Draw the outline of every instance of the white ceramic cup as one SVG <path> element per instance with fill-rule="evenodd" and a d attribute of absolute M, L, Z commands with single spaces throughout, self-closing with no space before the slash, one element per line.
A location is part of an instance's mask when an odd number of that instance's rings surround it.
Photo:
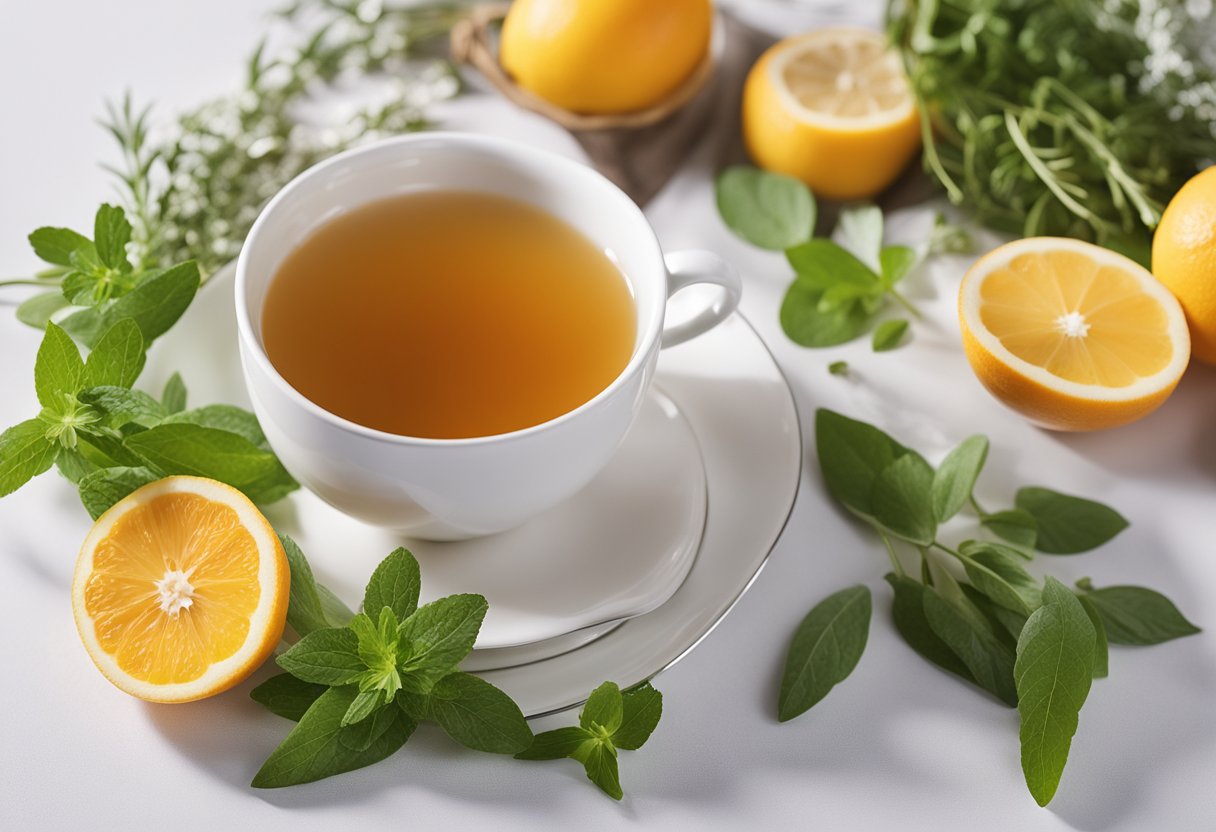
<path fill-rule="evenodd" d="M 741 292 L 740 278 L 728 264 L 708 251 L 685 251 L 665 256 L 643 213 L 624 193 L 591 168 L 555 154 L 507 141 L 468 134 L 428 133 L 395 138 L 342 153 L 304 172 L 272 199 L 253 226 L 237 261 L 236 299 L 242 367 L 254 408 L 269 442 L 288 470 L 303 484 L 338 509 L 363 521 L 429 539 L 462 539 L 507 530 L 560 503 L 586 485 L 613 456 L 638 412 L 653 376 L 660 348 L 680 343 L 717 325 L 736 308 Z M 617 378 L 588 403 L 541 424 L 506 434 L 460 439 L 431 439 L 396 435 L 363 426 L 326 411 L 293 388 L 275 369 L 263 348 L 261 323 L 266 291 L 283 260 L 319 226 L 348 211 L 394 195 L 440 189 L 487 192 L 529 202 L 570 223 L 615 261 L 630 285 L 637 314 L 636 340 L 630 361 Z M 718 284 L 717 298 L 680 323 L 664 326 L 667 299 L 675 292 L 694 283 Z"/>

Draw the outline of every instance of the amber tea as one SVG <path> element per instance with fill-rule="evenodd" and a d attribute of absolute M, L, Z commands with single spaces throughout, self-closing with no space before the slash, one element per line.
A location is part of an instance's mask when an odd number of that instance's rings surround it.
<path fill-rule="evenodd" d="M 458 191 L 429 191 L 389 198 L 349 212 L 320 227 L 284 260 L 269 287 L 261 320 L 266 355 L 289 384 L 320 407 L 359 424 L 400 435 L 433 438 L 461 438 L 494 435 L 537 425 L 578 407 L 607 387 L 629 363 L 636 335 L 636 315 L 629 285 L 611 259 L 566 222 L 526 203 L 496 195 Z"/>

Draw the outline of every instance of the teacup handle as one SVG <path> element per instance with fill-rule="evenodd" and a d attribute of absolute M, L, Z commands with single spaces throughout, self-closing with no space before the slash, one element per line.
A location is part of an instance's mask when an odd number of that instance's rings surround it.
<path fill-rule="evenodd" d="M 689 320 L 673 325 L 665 325 L 662 335 L 662 347 L 666 348 L 682 343 L 706 332 L 725 320 L 738 306 L 742 292 L 741 280 L 736 270 L 722 258 L 711 252 L 703 250 L 689 250 L 671 253 L 664 257 L 668 273 L 667 295 L 669 299 L 681 290 L 694 284 L 705 283 L 717 285 L 723 289 L 713 301 Z"/>

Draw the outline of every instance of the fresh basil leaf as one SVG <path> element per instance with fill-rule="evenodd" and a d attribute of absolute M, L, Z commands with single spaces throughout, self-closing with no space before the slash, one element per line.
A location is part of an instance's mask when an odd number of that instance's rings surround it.
<path fill-rule="evenodd" d="M 49 323 L 36 356 L 34 374 L 38 401 L 45 407 L 58 406 L 60 394 L 75 394 L 82 387 L 85 365 L 75 344 L 66 332 L 54 323 Z"/>
<path fill-rule="evenodd" d="M 821 470 L 829 493 L 847 508 L 866 519 L 873 518 L 872 494 L 878 477 L 896 458 L 907 454 L 908 450 L 877 428 L 826 409 L 819 409 L 816 414 L 816 443 Z"/>
<path fill-rule="evenodd" d="M 433 684 L 456 668 L 472 649 L 488 607 L 483 595 L 461 594 L 442 598 L 421 607 L 400 624 L 399 637 L 406 650 L 407 659 L 403 666 L 402 687 L 413 692 L 428 693 Z"/>
<path fill-rule="evenodd" d="M 104 414 L 104 423 L 110 428 L 120 428 L 133 422 L 143 427 L 151 427 L 160 423 L 166 415 L 162 405 L 149 395 L 141 391 L 119 386 L 102 386 L 86 388 L 78 394 L 79 401 L 89 404 Z"/>
<path fill-rule="evenodd" d="M 867 587 L 859 585 L 834 593 L 815 606 L 803 620 L 796 631 L 787 656 L 778 702 L 778 719 L 785 722 L 799 716 L 823 699 L 835 685 L 845 680 L 857 665 L 867 644 L 871 612 L 871 594 Z"/>
<path fill-rule="evenodd" d="M 328 686 L 303 681 L 288 673 L 282 673 L 270 678 L 250 691 L 250 697 L 276 715 L 298 722 L 317 699 L 328 690 Z"/>
<path fill-rule="evenodd" d="M 948 572 L 943 571 L 938 574 L 936 586 L 926 590 L 923 596 L 925 617 L 934 633 L 951 649 L 966 666 L 977 684 L 1011 706 L 1017 705 L 1017 694 L 1013 674 L 1015 656 L 1013 651 L 999 639 L 982 612 L 971 603 Z"/>
<path fill-rule="evenodd" d="M 889 572 L 885 577 L 894 592 L 892 613 L 897 632 L 913 650 L 932 663 L 973 683 L 974 678 L 963 662 L 946 643 L 934 633 L 926 617 L 924 609 L 924 595 L 930 588 L 910 578 Z"/>
<path fill-rule="evenodd" d="M 290 594 L 287 617 L 287 622 L 298 635 L 305 636 L 317 630 L 345 627 L 355 614 L 324 587 L 317 584 L 309 563 L 296 543 L 288 535 L 279 535 L 290 569 Z"/>
<path fill-rule="evenodd" d="M 343 727 L 360 723 L 364 721 L 380 708 L 386 704 L 383 691 L 379 689 L 361 690 L 355 698 L 340 721 Z M 371 738 L 356 743 L 360 748 L 364 748 Z"/>
<path fill-rule="evenodd" d="M 585 744 L 575 751 L 574 755 L 584 766 L 588 779 L 615 800 L 622 800 L 623 794 L 620 784 L 618 763 L 615 748 L 609 743 L 602 741 L 594 741 Z"/>
<path fill-rule="evenodd" d="M 17 424 L 0 434 L 0 498 L 17 490 L 32 478 L 48 470 L 54 462 L 60 446 L 46 437 L 47 425 L 38 419 L 32 419 Z"/>
<path fill-rule="evenodd" d="M 156 277 L 140 284 L 130 292 L 119 298 L 103 312 L 101 329 L 122 318 L 132 318 L 139 327 L 148 345 L 169 329 L 181 316 L 194 298 L 200 283 L 198 268 L 193 260 L 173 267 Z M 86 343 L 92 343 L 91 337 L 84 339 Z"/>
<path fill-rule="evenodd" d="M 908 451 L 894 460 L 881 470 L 875 480 L 871 497 L 874 519 L 880 526 L 895 536 L 921 546 L 928 546 L 935 540 L 937 527 L 931 493 L 934 476 L 933 468 L 918 454 Z"/>
<path fill-rule="evenodd" d="M 360 749 L 357 738 L 367 737 L 368 729 L 360 725 L 343 727 L 341 719 L 358 693 L 354 687 L 348 686 L 329 689 L 316 700 L 284 740 L 265 762 L 251 783 L 254 788 L 276 788 L 310 782 L 370 765 L 385 759 L 403 746 L 417 725 L 398 709 L 390 709 L 391 722 L 370 744 Z"/>
<path fill-rule="evenodd" d="M 1162 594 L 1150 589 L 1134 586 L 1113 586 L 1086 592 L 1085 596 L 1097 610 L 1105 627 L 1106 635 L 1111 643 L 1130 645 L 1152 645 L 1199 633 L 1200 629 L 1187 620 L 1172 602 Z"/>
<path fill-rule="evenodd" d="M 536 761 L 560 759 L 570 757 L 585 743 L 595 741 L 593 735 L 585 729 L 577 726 L 570 726 L 536 734 L 528 748 L 515 754 L 515 759 Z"/>
<path fill-rule="evenodd" d="M 1093 678 L 1106 678 L 1109 674 L 1109 644 L 1103 620 L 1097 608 L 1087 596 L 1082 594 L 1077 596 L 1095 630 L 1095 644 L 1094 665 L 1092 674 Z"/>
<path fill-rule="evenodd" d="M 190 410 L 185 410 L 168 414 L 164 420 L 165 424 L 191 424 L 223 431 L 240 436 L 259 449 L 270 453 L 271 449 L 258 420 L 254 414 L 241 408 L 225 404 L 213 404 Z"/>
<path fill-rule="evenodd" d="M 406 548 L 398 548 L 380 563 L 374 572 L 366 588 L 363 604 L 364 611 L 369 612 L 388 607 L 401 621 L 416 612 L 421 583 L 420 569 L 417 560 Z"/>
<path fill-rule="evenodd" d="M 1022 567 L 1019 561 L 1005 553 L 1002 549 L 978 543 L 968 549 L 968 554 L 964 556 L 964 568 L 971 583 L 982 593 L 996 604 L 1025 616 L 1029 615 L 1041 604 L 1041 591 L 1036 580 Z"/>
<path fill-rule="evenodd" d="M 880 258 L 879 273 L 883 283 L 888 288 L 893 287 L 905 277 L 918 264 L 920 257 L 916 250 L 908 246 L 897 245 L 884 247 L 881 251 Z"/>
<path fill-rule="evenodd" d="M 592 692 L 580 713 L 580 724 L 582 728 L 590 730 L 599 727 L 611 734 L 621 726 L 624 714 L 623 697 L 619 688 L 614 682 L 606 681 Z"/>
<path fill-rule="evenodd" d="M 1075 596 L 1055 579 L 1047 577 L 1043 592 L 1044 605 L 1029 618 L 1018 642 L 1015 672 L 1021 728 L 1022 766 L 1028 788 L 1040 806 L 1046 806 L 1056 793 L 1078 722 L 1078 715 L 1091 686 L 1096 634 L 1087 614 Z"/>
<path fill-rule="evenodd" d="M 455 672 L 440 679 L 430 693 L 429 712 L 451 738 L 468 748 L 489 753 L 514 754 L 523 752 L 532 745 L 533 735 L 521 711 L 514 701 L 498 688 L 478 677 L 467 673 Z"/>
<path fill-rule="evenodd" d="M 367 668 L 367 664 L 359 653 L 359 640 L 352 630 L 344 627 L 315 630 L 306 635 L 276 660 L 280 667 L 303 681 L 334 686 L 351 684 L 357 681 Z"/>
<path fill-rule="evenodd" d="M 36 255 L 45 262 L 60 266 L 68 267 L 72 265 L 71 255 L 79 249 L 93 249 L 93 243 L 81 234 L 66 228 L 43 227 L 37 229 L 29 235 L 29 241 Z"/>
<path fill-rule="evenodd" d="M 162 478 L 147 468 L 118 466 L 98 469 L 80 479 L 78 485 L 81 502 L 94 520 L 98 519 L 103 513 L 116 503 L 144 485 Z"/>
<path fill-rule="evenodd" d="M 269 490 L 279 485 L 293 488 L 296 484 L 273 453 L 259 449 L 243 437 L 229 432 L 186 423 L 160 425 L 125 438 L 124 445 L 139 457 L 171 474 L 187 474 L 215 479 L 244 491 L 254 502 L 263 503 L 273 501 L 267 497 Z"/>
<path fill-rule="evenodd" d="M 659 723 L 662 713 L 662 694 L 649 683 L 645 683 L 622 693 L 623 714 L 622 722 L 612 735 L 612 742 L 618 749 L 637 750 L 646 742 Z"/>
<path fill-rule="evenodd" d="M 932 499 L 934 512 L 939 522 L 945 522 L 958 513 L 971 498 L 974 487 L 986 461 L 989 450 L 989 441 L 984 435 L 974 435 L 967 438 L 949 453 L 935 472 L 932 488 Z"/>
<path fill-rule="evenodd" d="M 175 414 L 184 411 L 187 405 L 187 389 L 179 373 L 174 372 L 166 383 L 161 398 L 161 402 L 168 414 Z"/>
<path fill-rule="evenodd" d="M 842 344 L 858 337 L 868 328 L 872 315 L 862 304 L 853 303 L 824 311 L 821 307 L 824 291 L 799 278 L 792 283 L 785 296 L 779 314 L 782 329 L 793 342 L 808 348 L 820 348 Z"/>
<path fill-rule="evenodd" d="M 38 329 L 44 329 L 54 314 L 69 305 L 68 301 L 63 295 L 61 291 L 53 291 L 35 295 L 22 302 L 17 308 L 15 313 L 18 321 Z"/>
<path fill-rule="evenodd" d="M 142 371 L 145 363 L 145 346 L 142 334 L 137 324 L 132 319 L 121 319 L 111 326 L 100 338 L 86 360 L 82 384 L 87 387 L 110 386 L 130 388 Z"/>
<path fill-rule="evenodd" d="M 1049 554 L 1074 554 L 1091 550 L 1107 542 L 1129 526 L 1128 522 L 1117 511 L 1097 502 L 1039 487 L 1027 487 L 1019 490 L 1016 496 L 1016 506 L 1033 517 L 1037 528 L 1036 549 Z"/>
<path fill-rule="evenodd" d="M 869 203 L 845 207 L 841 212 L 838 223 L 838 232 L 841 238 L 842 246 L 872 271 L 877 272 L 880 267 L 879 261 L 882 245 L 884 220 L 882 210 L 878 207 Z"/>
<path fill-rule="evenodd" d="M 126 246 L 131 240 L 132 228 L 121 208 L 107 204 L 102 204 L 95 215 L 94 243 L 98 257 L 102 264 L 112 269 L 129 272 L 131 267 L 126 254 Z"/>
<path fill-rule="evenodd" d="M 772 250 L 783 250 L 801 243 L 812 235 L 816 218 L 816 203 L 810 190 L 800 181 L 787 176 L 767 172 L 746 166 L 737 166 L 726 169 L 718 176 L 715 187 L 718 210 L 727 227 L 743 239 L 759 247 Z"/>
<path fill-rule="evenodd" d="M 875 330 L 872 339 L 872 348 L 874 352 L 883 352 L 893 350 L 899 346 L 907 332 L 909 327 L 909 322 L 904 319 L 893 319 L 882 322 Z"/>

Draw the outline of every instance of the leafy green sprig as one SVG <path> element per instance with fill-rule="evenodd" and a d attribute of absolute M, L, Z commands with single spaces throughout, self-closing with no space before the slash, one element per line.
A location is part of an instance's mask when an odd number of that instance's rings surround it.
<path fill-rule="evenodd" d="M 893 570 L 885 576 L 893 591 L 892 616 L 898 634 L 923 658 L 1018 709 L 1021 720 L 1022 767 L 1029 790 L 1040 805 L 1046 805 L 1056 793 L 1091 680 L 1108 675 L 1108 644 L 1151 645 L 1199 632 L 1168 599 L 1153 590 L 1130 586 L 1095 589 L 1089 578 L 1078 582 L 1075 593 L 1050 576 L 1041 582 L 1025 569 L 1035 552 L 1074 555 L 1103 545 L 1127 527 L 1127 520 L 1106 505 L 1037 486 L 1018 490 L 1014 508 L 993 514 L 982 511 L 972 492 L 987 458 L 988 440 L 979 434 L 964 441 L 935 469 L 920 455 L 873 426 L 821 409 L 815 421 L 820 467 L 829 493 L 853 514 L 872 526 L 883 542 Z M 809 710 L 854 670 L 866 646 L 871 615 L 871 592 L 863 585 L 834 593 L 811 610 L 796 631 L 787 656 L 778 704 L 778 718 L 785 722 Z M 952 547 L 938 539 L 939 526 L 970 506 L 983 526 L 1003 540 L 968 540 Z M 896 543 L 918 552 L 919 569 L 906 570 Z"/>
<path fill-rule="evenodd" d="M 817 209 L 812 192 L 799 180 L 740 165 L 723 170 L 716 182 L 716 197 L 720 215 L 728 227 L 741 238 L 761 248 L 784 251 L 796 275 L 781 305 L 780 322 L 789 339 L 805 347 L 828 347 L 851 341 L 868 331 L 891 300 L 915 319 L 921 314 L 899 289 L 900 282 L 928 255 L 945 251 L 959 252 L 971 250 L 971 239 L 960 229 L 947 225 L 939 215 L 932 237 L 921 247 L 883 244 L 884 221 L 881 209 L 872 205 L 856 205 L 843 208 L 839 222 L 840 243 L 824 238 L 813 238 Z M 910 324 L 906 318 L 894 318 L 882 322 L 873 330 L 872 345 L 876 353 L 894 349 L 904 340 Z"/>

